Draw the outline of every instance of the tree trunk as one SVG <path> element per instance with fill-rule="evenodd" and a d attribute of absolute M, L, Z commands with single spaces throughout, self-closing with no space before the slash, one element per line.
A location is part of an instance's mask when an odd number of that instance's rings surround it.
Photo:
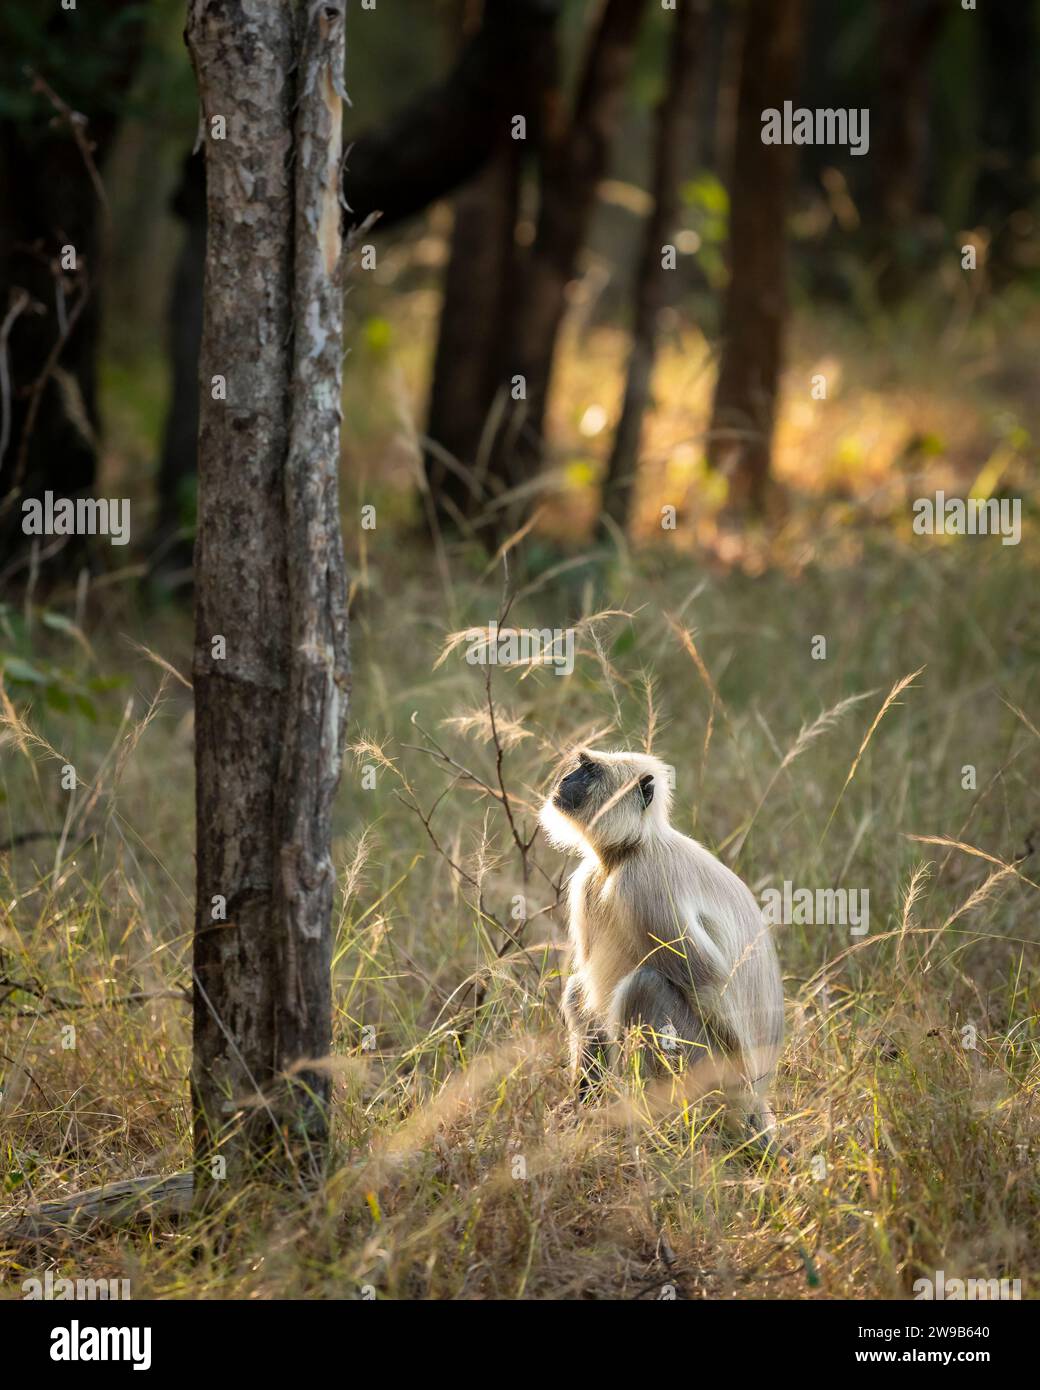
<path fill-rule="evenodd" d="M 875 179 L 876 241 L 880 261 L 879 288 L 883 300 L 894 301 L 905 292 L 916 260 L 913 239 L 914 223 L 919 214 L 925 178 L 930 94 L 929 61 L 949 11 L 944 0 L 884 0 L 878 40 L 881 75 L 879 102 L 881 116 Z"/>
<path fill-rule="evenodd" d="M 281 1126 L 317 1161 L 327 1136 L 331 1081 L 328 1067 L 310 1068 L 301 1063 L 326 1059 L 331 1049 L 332 911 L 336 878 L 331 856 L 332 809 L 340 777 L 350 687 L 346 583 L 338 500 L 343 348 L 343 305 L 340 189 L 345 4 L 324 0 L 309 10 L 298 59 L 294 156 L 295 214 L 293 309 L 293 363 L 289 444 L 283 495 L 287 526 L 290 633 L 289 683 L 277 793 L 277 937 L 275 1031 L 277 1072 L 294 1078 L 280 1110 Z"/>
<path fill-rule="evenodd" d="M 449 76 L 423 93 L 380 129 L 364 131 L 350 149 L 347 161 L 350 223 L 357 226 L 372 212 L 379 212 L 381 228 L 417 213 L 471 180 L 500 151 L 502 134 L 514 114 L 525 112 L 532 90 L 532 74 L 544 64 L 547 50 L 553 50 L 562 0 L 485 0 L 480 26 L 468 37 Z"/>
<path fill-rule="evenodd" d="M 704 56 L 700 62 L 701 78 L 697 100 L 695 126 L 695 152 L 692 162 L 693 167 L 708 170 L 720 177 L 724 176 L 731 166 L 736 80 L 739 69 L 740 34 L 731 4 L 709 3 L 703 44 Z"/>
<path fill-rule="evenodd" d="M 206 252 L 206 204 L 205 159 L 201 150 L 185 157 L 181 179 L 172 202 L 173 210 L 184 224 L 184 238 L 175 266 L 168 313 L 168 342 L 171 370 L 171 398 L 165 426 L 158 482 L 158 501 L 154 545 L 158 553 L 157 570 L 172 577 L 191 567 L 191 546 L 188 533 L 195 509 L 194 495 L 196 478 L 199 425 L 199 360 L 202 329 Z"/>
<path fill-rule="evenodd" d="M 516 228 L 525 158 L 542 149 L 558 78 L 557 22 L 560 0 L 524 0 L 518 7 L 486 8 L 480 29 L 491 31 L 484 43 L 492 53 L 504 47 L 510 55 L 500 63 L 503 88 L 483 124 L 487 161 L 478 175 L 456 195 L 450 258 L 446 276 L 429 405 L 425 469 L 437 527 L 463 532 L 480 515 L 488 498 L 503 487 L 489 463 L 507 364 L 507 351 L 512 338 L 521 254 L 516 244 Z M 526 122 L 526 140 L 514 139 L 513 120 L 520 115 Z M 480 34 L 466 45 L 472 51 Z"/>
<path fill-rule="evenodd" d="M 428 415 L 426 473 L 439 522 L 463 531 L 467 518 L 480 511 L 486 492 L 487 475 L 481 453 L 501 380 L 501 327 L 509 318 L 509 291 L 515 271 L 515 239 L 520 169 L 518 145 L 506 134 L 497 152 L 479 176 L 456 196 L 450 258 L 445 281 Z"/>
<path fill-rule="evenodd" d="M 517 298 L 517 315 L 505 341 L 508 364 L 501 384 L 507 388 L 515 377 L 523 377 L 524 398 L 513 402 L 499 435 L 495 471 L 507 486 L 519 486 L 533 479 L 542 463 L 545 412 L 558 335 L 566 308 L 568 284 L 573 280 L 595 207 L 598 186 L 605 174 L 647 0 L 605 0 L 584 63 L 572 118 L 547 129 L 541 171 L 541 201 L 536 234 Z"/>
<path fill-rule="evenodd" d="M 709 438 L 708 464 L 722 471 L 730 482 L 730 502 L 738 509 L 762 510 L 766 496 L 786 312 L 786 215 L 796 153 L 791 145 L 762 143 L 762 112 L 768 108 L 782 110 L 784 99 L 797 100 L 796 83 L 802 27 L 803 0 L 749 0 L 739 84 L 737 126 L 730 191 L 729 278 L 723 311 L 723 345 Z"/>
<path fill-rule="evenodd" d="M 991 229 L 990 264 L 994 279 L 999 285 L 1031 263 L 1026 259 L 1018 263 L 1020 245 L 1028 248 L 1032 235 L 1030 218 L 1022 219 L 1020 229 L 1012 219 L 1015 212 L 1030 210 L 1037 193 L 1036 151 L 1037 145 L 1037 93 L 1040 82 L 1038 18 L 1035 6 L 1024 0 L 1020 3 L 980 5 L 978 19 L 982 26 L 980 124 L 981 166 L 975 190 L 975 220 Z"/>
<path fill-rule="evenodd" d="M 330 1045 L 330 905 L 329 820 L 347 704 L 344 585 L 337 496 L 341 355 L 339 163 L 343 17 L 339 0 L 299 9 L 299 34 L 291 5 L 244 7 L 236 0 L 191 0 L 187 36 L 197 74 L 205 132 L 208 233 L 201 377 L 195 647 L 197 838 L 193 1092 L 197 1160 L 204 1175 L 224 1156 L 229 1175 L 247 1172 L 249 1159 L 308 1148 L 318 1162 L 327 1126 L 328 1073 L 302 1064 L 327 1055 Z M 226 139 L 213 138 L 216 116 L 226 120 Z M 226 380 L 226 401 L 210 386 L 215 376 Z"/>
<path fill-rule="evenodd" d="M 663 267 L 663 248 L 674 234 L 680 211 L 679 187 L 682 169 L 689 164 L 694 138 L 698 61 L 707 15 L 707 0 L 678 0 L 667 83 L 657 112 L 653 177 L 653 208 L 646 222 L 635 290 L 635 315 L 624 402 L 607 471 L 604 500 L 606 514 L 624 531 L 630 518 L 643 418 L 648 405 L 657 343 L 657 319 L 667 300 L 668 276 L 675 273 Z"/>
<path fill-rule="evenodd" d="M 484 261 L 499 255 L 501 228 L 509 206 L 493 200 L 511 181 L 502 161 L 502 141 L 512 115 L 532 109 L 540 73 L 553 53 L 561 0 L 494 0 L 476 31 L 467 38 L 449 75 L 413 101 L 383 126 L 362 132 L 346 153 L 347 227 L 357 227 L 376 212 L 380 231 L 418 213 L 475 177 L 479 181 L 460 195 L 460 239 Z M 171 540 L 180 528 L 195 474 L 197 425 L 194 398 L 202 308 L 202 270 L 205 254 L 205 194 L 196 159 L 188 160 L 174 208 L 186 223 L 186 237 L 176 268 L 171 320 L 173 395 L 164 435 L 156 545 L 161 548 L 160 569 L 180 569 L 183 553 Z M 453 374 L 460 382 L 473 376 L 475 362 L 487 369 L 486 340 L 495 328 L 487 309 L 509 281 L 508 269 L 501 267 L 502 283 L 490 287 L 492 299 L 481 298 L 477 319 L 486 325 L 486 333 L 465 334 L 461 320 L 471 309 L 463 263 L 457 261 L 447 300 L 460 293 L 455 325 L 444 323 L 442 337 L 450 358 L 439 356 L 429 433 L 450 454 L 471 461 L 485 416 L 474 425 L 476 413 L 469 395 L 454 389 Z M 443 481 L 450 494 L 441 518 L 446 520 L 468 506 L 469 489 L 431 453 L 426 464 L 432 483 Z M 485 249 L 483 234 L 476 236 L 477 203 L 483 204 L 490 243 Z M 492 163 L 498 168 L 485 178 L 480 172 Z"/>

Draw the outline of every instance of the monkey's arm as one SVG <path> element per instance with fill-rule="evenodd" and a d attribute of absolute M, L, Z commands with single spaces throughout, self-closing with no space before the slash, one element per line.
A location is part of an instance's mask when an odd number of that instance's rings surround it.
<path fill-rule="evenodd" d="M 603 1031 L 592 1023 L 588 1015 L 583 977 L 579 971 L 569 977 L 563 993 L 562 1007 L 568 1030 L 569 1038 L 571 1079 L 577 1088 L 579 1100 L 586 1100 L 604 1074 L 607 1062 L 606 1049 L 608 1039 Z"/>

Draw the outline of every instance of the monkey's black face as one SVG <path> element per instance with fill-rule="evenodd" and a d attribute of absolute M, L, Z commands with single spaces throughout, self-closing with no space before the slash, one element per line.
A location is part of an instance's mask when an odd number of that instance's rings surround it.
<path fill-rule="evenodd" d="M 584 754 L 580 754 L 578 767 L 561 779 L 553 799 L 554 805 L 563 812 L 572 815 L 580 811 L 588 799 L 590 792 L 602 776 L 602 769 Z"/>

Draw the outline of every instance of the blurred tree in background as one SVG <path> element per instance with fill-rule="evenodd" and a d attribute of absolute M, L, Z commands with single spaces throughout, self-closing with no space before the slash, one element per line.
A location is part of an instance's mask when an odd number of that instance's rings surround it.
<path fill-rule="evenodd" d="M 440 295 L 415 479 L 416 514 L 448 535 L 495 537 L 559 487 L 561 459 L 551 420 L 561 327 L 618 322 L 632 331 L 627 402 L 609 422 L 615 443 L 608 512 L 624 528 L 638 485 L 655 342 L 686 323 L 707 334 L 720 368 L 715 410 L 701 453 L 726 483 L 730 508 L 762 507 L 771 471 L 771 420 L 782 367 L 783 302 L 833 304 L 851 321 L 867 321 L 923 294 L 968 239 L 980 255 L 977 293 L 1036 285 L 1040 266 L 1036 217 L 1037 3 L 987 5 L 972 13 L 932 0 L 807 0 L 797 29 L 790 5 L 709 0 L 683 66 L 687 88 L 676 98 L 676 14 L 644 0 L 406 1 L 353 15 L 347 48 L 354 108 L 346 117 L 345 222 L 356 226 L 378 213 L 366 236 L 380 258 L 376 275 L 353 274 L 360 341 L 378 353 L 389 328 L 378 307 L 390 283 Z M 133 544 L 166 583 L 190 579 L 205 224 L 205 183 L 195 147 L 197 116 L 179 0 L 149 6 L 109 0 L 85 10 L 5 10 L 0 51 L 0 261 L 4 390 L 0 498 L 7 581 L 25 572 L 17 502 L 48 489 L 65 496 L 97 487 L 103 392 L 133 459 L 99 456 L 129 478 L 139 516 Z M 758 122 L 767 87 L 813 108 L 869 107 L 872 119 L 869 159 L 831 146 L 763 147 Z M 671 222 L 677 268 L 653 273 L 652 251 Z M 668 136 L 666 91 L 687 114 Z M 66 546 L 57 537 L 46 547 L 59 569 Z"/>
<path fill-rule="evenodd" d="M 731 496 L 738 507 L 761 511 L 765 504 L 787 308 L 787 241 L 785 230 L 797 150 L 793 145 L 766 145 L 762 138 L 762 112 L 781 109 L 797 89 L 804 9 L 803 0 L 750 0 L 745 16 L 730 194 L 729 276 L 722 315 L 722 351 L 709 436 L 709 462 L 729 480 Z"/>
<path fill-rule="evenodd" d="M 95 482 L 100 424 L 97 399 L 97 361 L 106 279 L 106 200 L 102 180 L 140 64 L 145 37 L 146 5 L 104 0 L 88 9 L 6 6 L 0 24 L 0 302 L 2 349 L 6 366 L 0 448 L 0 554 L 13 554 L 22 516 L 8 505 L 20 491 L 33 496 L 49 488 L 68 496 L 90 489 Z"/>

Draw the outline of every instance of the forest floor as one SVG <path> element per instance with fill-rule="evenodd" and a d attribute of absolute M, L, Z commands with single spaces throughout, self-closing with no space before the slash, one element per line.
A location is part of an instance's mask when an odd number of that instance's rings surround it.
<path fill-rule="evenodd" d="M 747 534 L 729 530 L 698 454 L 708 388 L 692 340 L 664 357 L 633 549 L 581 543 L 618 394 L 621 336 L 603 332 L 566 358 L 554 425 L 567 488 L 514 561 L 513 625 L 575 631 L 575 671 L 472 666 L 448 637 L 499 615 L 504 575 L 470 550 L 437 559 L 411 535 L 417 375 L 405 322 L 372 330 L 348 391 L 347 537 L 355 576 L 353 750 L 338 800 L 333 1152 L 326 1182 L 309 1195 L 246 1187 L 205 1218 L 0 1248 L 0 1296 L 19 1298 L 30 1275 L 129 1278 L 134 1297 L 652 1298 L 911 1297 L 918 1278 L 1017 1278 L 1027 1299 L 1040 1283 L 1040 1063 L 1038 545 L 1032 471 L 1038 427 L 1022 378 L 1036 314 L 950 331 L 942 354 L 907 327 L 886 353 L 817 322 L 797 324 L 777 465 L 785 494 L 768 526 Z M 120 578 L 4 611 L 0 641 L 7 667 L 0 749 L 0 1179 L 7 1211 L 141 1173 L 173 1173 L 188 1166 L 193 823 L 190 622 L 175 606 L 151 606 Z M 841 888 L 869 895 L 869 927 L 793 921 L 776 927 L 789 1016 L 775 1096 L 788 1160 L 749 1165 L 716 1127 L 713 1098 L 659 1098 L 629 1074 L 595 1104 L 576 1108 L 569 1093 L 557 1003 L 567 964 L 558 894 L 568 865 L 539 839 L 521 855 L 505 807 L 524 839 L 561 753 L 578 740 L 652 749 L 675 769 L 674 823 L 720 855 L 755 891 Z M 940 490 L 1026 497 L 1021 539 L 914 535 L 910 500 Z M 378 504 L 374 532 L 349 526 L 361 500 Z M 676 504 L 678 530 L 658 535 L 659 506 Z M 828 401 L 812 400 L 809 381 L 827 376 Z"/>

